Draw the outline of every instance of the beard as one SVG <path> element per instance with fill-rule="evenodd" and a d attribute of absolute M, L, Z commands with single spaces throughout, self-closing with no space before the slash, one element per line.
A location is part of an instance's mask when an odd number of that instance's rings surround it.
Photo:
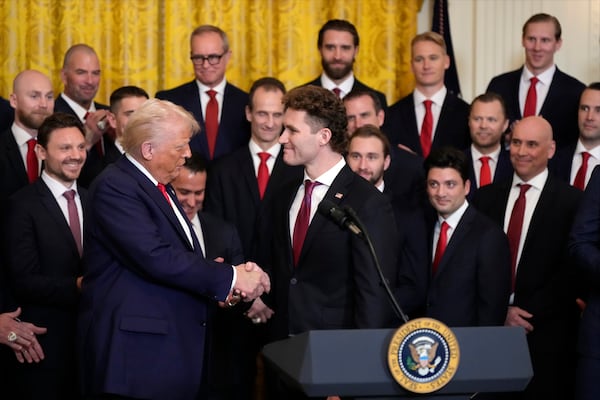
<path fill-rule="evenodd" d="M 38 111 L 27 114 L 22 111 L 23 110 L 15 109 L 15 116 L 26 128 L 36 130 L 40 127 L 42 123 L 52 113 L 48 112 L 44 112 Z"/>
<path fill-rule="evenodd" d="M 334 80 L 338 80 L 343 78 L 347 76 L 353 70 L 354 59 L 348 63 L 344 63 L 342 67 L 331 67 L 330 64 L 323 59 L 321 61 L 322 67 L 325 73 L 330 79 Z"/>

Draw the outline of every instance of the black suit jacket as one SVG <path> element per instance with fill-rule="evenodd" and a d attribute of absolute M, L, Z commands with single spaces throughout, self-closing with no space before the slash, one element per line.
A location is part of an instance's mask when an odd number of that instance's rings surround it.
<path fill-rule="evenodd" d="M 273 205 L 274 212 L 273 261 L 271 268 L 272 295 L 268 300 L 275 313 L 272 319 L 273 338 L 278 339 L 293 334 L 319 329 L 378 328 L 400 323 L 393 316 L 390 305 L 367 247 L 361 240 L 347 230 L 343 229 L 327 217 L 317 212 L 311 222 L 299 258 L 298 266 L 293 265 L 292 246 L 290 234 L 289 210 L 301 183 L 300 179 L 284 187 L 278 197 L 278 202 Z M 324 198 L 341 207 L 348 206 L 355 210 L 370 235 L 386 279 L 393 280 L 396 266 L 396 231 L 392 209 L 387 198 L 371 184 L 344 166 L 332 183 Z"/>
<path fill-rule="evenodd" d="M 471 141 L 468 126 L 469 105 L 461 99 L 448 92 L 445 98 L 433 138 L 432 149 L 447 146 L 453 146 L 458 149 L 463 149 L 469 146 Z M 413 95 L 412 93 L 390 106 L 386 114 L 385 122 L 382 129 L 388 137 L 392 146 L 403 144 L 419 155 L 423 155 L 420 143 L 420 135 L 418 131 L 414 105 Z"/>
<path fill-rule="evenodd" d="M 549 160 L 548 168 L 552 174 L 565 183 L 570 184 L 571 171 L 572 167 L 573 158 L 575 155 L 575 151 L 577 143 L 571 143 L 557 150 L 553 158 Z"/>
<path fill-rule="evenodd" d="M 451 237 L 439 265 L 435 276 L 430 277 L 427 294 L 426 315 L 439 320 L 450 326 L 483 326 L 504 325 L 510 292 L 511 275 L 510 270 L 510 252 L 506 236 L 503 231 L 484 215 L 480 213 L 472 206 L 468 206 Z M 429 260 L 433 259 L 433 224 L 432 222 L 428 239 L 429 247 Z"/>
<path fill-rule="evenodd" d="M 261 266 L 270 259 L 270 246 L 268 237 L 272 236 L 272 225 L 269 220 L 272 203 L 276 201 L 275 194 L 283 185 L 292 180 L 296 182 L 303 177 L 303 167 L 293 167 L 286 165 L 283 161 L 281 150 L 272 170 L 263 199 L 260 199 L 257 180 L 248 144 L 233 153 L 220 159 L 211 166 L 207 182 L 205 205 L 205 210 L 235 225 L 239 233 L 247 260 L 256 262 Z"/>
<path fill-rule="evenodd" d="M 12 124 L 14 120 L 14 110 L 11 106 L 9 101 L 1 97 L 0 98 L 0 132 L 4 132 L 5 130 L 9 129 Z"/>
<path fill-rule="evenodd" d="M 544 103 L 541 108 L 539 115 L 545 118 L 552 125 L 554 138 L 559 148 L 577 141 L 578 135 L 578 107 L 581 94 L 586 87 L 583 83 L 561 71 L 557 68 Z M 519 105 L 519 84 L 523 67 L 516 70 L 505 73 L 493 78 L 490 82 L 486 91 L 496 93 L 502 96 L 505 102 L 510 123 L 522 119 L 522 111 Z"/>
<path fill-rule="evenodd" d="M 510 159 L 510 152 L 504 149 L 501 149 L 492 182 L 500 182 L 512 178 L 513 174 L 513 168 Z M 469 179 L 471 183 L 470 191 L 466 199 L 470 201 L 474 198 L 479 187 L 477 185 L 475 171 L 473 165 L 473 159 L 471 147 L 469 147 L 463 151 L 467 158 L 467 162 L 469 166 Z"/>
<path fill-rule="evenodd" d="M 384 174 L 384 192 L 389 196 L 394 208 L 407 209 L 413 209 L 422 206 L 426 200 L 425 189 L 425 177 L 423 165 L 423 158 L 397 148 L 391 148 L 391 162 L 389 167 Z"/>
<path fill-rule="evenodd" d="M 380 101 L 382 107 L 385 111 L 387 108 L 387 102 L 385 94 L 370 87 L 361 82 L 355 77 L 354 83 L 352 89 L 354 91 L 369 91 L 374 92 Z M 311 85 L 318 86 L 322 87 L 321 79 L 320 76 L 314 80 L 303 85 L 303 86 L 307 85 Z"/>
<path fill-rule="evenodd" d="M 527 335 L 532 351 L 571 345 L 577 322 L 577 312 L 575 304 L 574 263 L 568 256 L 567 243 L 572 224 L 582 196 L 580 191 L 549 175 L 531 219 L 517 270 L 515 285 L 514 305 L 534 314 L 530 321 L 535 330 Z M 503 228 L 508 198 L 512 183 L 512 179 L 499 183 L 494 183 L 479 189 L 474 205 Z"/>
<path fill-rule="evenodd" d="M 11 195 L 21 188 L 29 184 L 26 168 L 22 157 L 12 131 L 10 129 L 0 134 L 0 179 L 2 183 L 0 186 L 0 205 L 2 210 L 6 210 L 6 199 Z"/>
<path fill-rule="evenodd" d="M 104 168 L 110 163 L 115 161 L 120 154 L 119 150 L 115 146 L 113 138 L 107 133 L 105 133 L 102 138 L 104 150 L 104 154 L 100 155 L 94 146 L 87 153 L 87 158 L 78 179 L 78 185 L 86 188 L 89 187 L 94 178 L 101 173 Z M 54 112 L 62 112 L 78 116 L 75 112 L 66 102 L 62 96 L 58 96 L 55 101 Z M 97 110 L 104 109 L 109 109 L 109 107 L 100 103 L 94 102 L 94 104 Z"/>
<path fill-rule="evenodd" d="M 75 346 L 77 309 L 80 297 L 76 284 L 77 277 L 82 275 L 82 261 L 67 221 L 54 197 L 42 179 L 39 179 L 32 184 L 20 190 L 9 198 L 6 226 L 7 236 L 6 251 L 11 287 L 18 304 L 22 307 L 22 319 L 47 328 L 47 333 L 38 337 L 46 357 L 43 363 L 19 365 L 19 376 L 26 381 L 35 377 L 35 385 L 27 385 L 20 390 L 28 390 L 32 398 L 63 398 L 78 394 L 75 353 Z M 85 221 L 87 195 L 84 188 L 78 188 L 84 214 L 79 216 Z M 46 375 L 37 375 L 42 371 L 46 371 Z"/>
<path fill-rule="evenodd" d="M 248 94 L 230 83 L 226 83 L 221 115 L 219 124 L 213 160 L 230 153 L 248 143 L 250 128 L 245 116 L 245 108 L 248 103 Z M 197 82 L 195 80 L 169 90 L 160 91 L 155 94 L 157 98 L 170 101 L 181 106 L 194 115 L 201 128 L 200 132 L 193 137 L 190 142 L 191 149 L 201 154 L 205 160 L 211 160 L 209 153 L 204 121 Z"/>

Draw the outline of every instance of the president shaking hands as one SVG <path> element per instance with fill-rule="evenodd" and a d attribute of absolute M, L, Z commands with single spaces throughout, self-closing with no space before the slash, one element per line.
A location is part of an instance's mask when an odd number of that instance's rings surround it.
<path fill-rule="evenodd" d="M 203 364 L 209 305 L 211 301 L 220 301 L 230 305 L 235 303 L 233 293 L 239 293 L 244 301 L 250 301 L 270 290 L 269 278 L 257 264 L 249 263 L 232 266 L 205 259 L 198 241 L 169 183 L 177 177 L 186 157 L 191 155 L 188 142 L 199 128 L 192 116 L 180 107 L 166 101 L 150 99 L 135 111 L 130 118 L 121 141 L 126 153 L 98 177 L 90 191 L 91 214 L 85 227 L 84 248 L 85 265 L 78 331 L 79 360 L 82 386 L 85 395 L 94 398 L 194 399 L 203 389 Z"/>

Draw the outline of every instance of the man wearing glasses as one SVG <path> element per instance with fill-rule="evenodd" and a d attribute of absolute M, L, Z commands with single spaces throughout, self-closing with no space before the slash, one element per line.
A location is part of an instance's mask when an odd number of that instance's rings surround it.
<path fill-rule="evenodd" d="M 190 142 L 191 150 L 199 153 L 207 160 L 211 161 L 230 153 L 234 150 L 247 144 L 249 140 L 249 125 L 245 117 L 245 107 L 248 103 L 248 94 L 235 86 L 227 82 L 225 78 L 225 72 L 231 56 L 228 39 L 226 33 L 218 27 L 210 25 L 201 25 L 192 32 L 190 40 L 191 50 L 190 58 L 194 68 L 195 80 L 172 89 L 156 92 L 156 98 L 168 100 L 183 107 L 194 115 L 201 127 L 200 133 L 192 138 Z"/>

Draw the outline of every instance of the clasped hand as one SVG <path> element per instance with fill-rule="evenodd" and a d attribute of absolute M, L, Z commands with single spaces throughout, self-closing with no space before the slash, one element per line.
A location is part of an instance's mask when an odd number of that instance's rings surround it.
<path fill-rule="evenodd" d="M 253 300 L 265 293 L 269 293 L 271 286 L 269 277 L 255 262 L 249 262 L 235 266 L 237 275 L 237 279 L 233 290 L 239 292 L 244 302 L 248 302 Z"/>

